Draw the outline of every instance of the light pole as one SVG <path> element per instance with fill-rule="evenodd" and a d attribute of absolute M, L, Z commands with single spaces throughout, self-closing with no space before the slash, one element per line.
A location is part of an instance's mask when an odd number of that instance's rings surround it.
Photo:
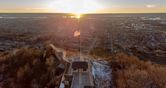
<path fill-rule="evenodd" d="M 81 55 L 81 26 L 80 21 L 81 23 L 80 17 L 79 15 L 77 19 L 78 23 L 78 30 L 80 34 L 79 37 L 79 44 L 80 50 L 79 48 L 80 53 L 79 51 L 80 55 L 80 60 L 82 60 Z"/>
<path fill-rule="evenodd" d="M 80 21 L 81 16 L 80 15 L 76 15 L 75 17 L 78 25 L 77 24 L 77 29 L 74 34 L 74 36 L 79 38 L 79 48 L 80 60 L 82 60 L 81 55 L 81 29 L 80 24 L 81 26 L 80 22 L 81 24 L 81 19 Z"/>

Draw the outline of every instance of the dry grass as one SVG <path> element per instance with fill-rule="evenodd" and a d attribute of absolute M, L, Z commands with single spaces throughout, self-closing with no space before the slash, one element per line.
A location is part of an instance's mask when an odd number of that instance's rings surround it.
<path fill-rule="evenodd" d="M 21 48 L 23 49 L 12 51 L 14 52 L 6 53 L 8 52 L 2 53 L 0 55 L 0 88 L 51 88 L 58 85 L 58 79 L 56 79 L 56 74 L 57 74 L 59 70 L 56 70 L 52 61 L 53 60 L 44 60 L 43 55 L 43 51 L 39 49 L 33 48 Z M 166 66 L 153 64 L 150 61 L 146 62 L 140 60 L 136 57 L 127 55 L 123 53 L 117 53 L 113 59 L 110 55 L 110 62 L 112 66 L 113 74 L 113 81 L 116 88 L 166 88 Z M 71 56 L 77 53 L 73 52 L 67 51 L 67 56 Z"/>
<path fill-rule="evenodd" d="M 111 64 L 113 69 L 114 85 L 118 88 L 166 88 L 166 67 L 164 66 L 156 65 L 151 63 L 150 61 L 146 62 L 138 60 L 138 58 L 133 56 L 129 56 L 123 53 L 122 53 L 115 55 L 115 58 L 111 60 Z"/>
<path fill-rule="evenodd" d="M 5 54 L 1 54 L 0 65 L 0 88 L 52 88 L 58 85 L 57 83 L 56 85 L 57 80 L 59 83 L 59 79 L 56 79 L 58 71 L 55 66 L 54 64 L 50 64 L 45 60 L 44 59 L 46 58 L 43 58 L 43 51 L 39 49 L 33 48 L 22 48 L 22 49 L 14 51 L 4 55 Z M 56 63 L 55 61 L 54 63 Z"/>

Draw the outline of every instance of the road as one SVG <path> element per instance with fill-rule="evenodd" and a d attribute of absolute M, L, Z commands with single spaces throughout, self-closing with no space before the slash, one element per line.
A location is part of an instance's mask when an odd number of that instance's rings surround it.
<path fill-rule="evenodd" d="M 85 61 L 89 61 L 90 64 L 91 62 L 90 70 L 89 68 L 87 72 L 85 72 L 81 70 L 75 72 L 70 70 L 69 71 L 68 73 L 73 74 L 73 80 L 74 80 L 72 84 L 72 87 L 70 88 L 84 88 L 83 85 L 89 85 L 93 84 L 92 81 L 88 81 L 93 79 L 94 84 L 95 88 L 111 88 L 112 76 L 112 70 L 108 64 L 106 60 L 105 62 L 102 58 L 98 59 L 100 58 L 94 58 L 89 56 L 83 55 L 81 55 L 82 59 L 83 57 Z M 79 56 L 74 56 L 67 58 L 69 61 L 78 61 L 80 56 L 78 55 Z M 64 88 L 66 87 L 62 87 L 60 88 Z M 91 75 L 88 74 L 91 73 Z"/>

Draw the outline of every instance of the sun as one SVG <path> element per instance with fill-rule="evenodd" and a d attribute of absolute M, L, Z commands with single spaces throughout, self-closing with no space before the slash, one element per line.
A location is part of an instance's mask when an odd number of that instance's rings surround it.
<path fill-rule="evenodd" d="M 80 19 L 82 14 L 75 14 L 76 18 L 79 19 Z"/>
<path fill-rule="evenodd" d="M 102 8 L 102 7 L 97 1 L 93 0 L 57 0 L 55 1 L 52 3 L 51 3 L 50 7 L 55 9 L 55 11 L 62 13 L 69 13 L 76 14 L 79 18 L 81 15 L 79 14 L 92 13 Z"/>

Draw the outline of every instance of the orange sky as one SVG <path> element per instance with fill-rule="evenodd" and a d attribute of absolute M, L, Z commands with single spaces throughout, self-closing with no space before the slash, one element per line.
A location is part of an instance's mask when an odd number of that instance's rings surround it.
<path fill-rule="evenodd" d="M 3 13 L 166 13 L 166 1 L 164 0 L 125 0 L 0 0 L 0 12 Z"/>
<path fill-rule="evenodd" d="M 89 13 L 166 13 L 166 8 L 149 8 L 151 9 L 147 8 L 113 8 L 109 9 L 105 9 L 99 10 L 88 12 Z M 61 13 L 60 11 L 56 11 L 51 9 L 37 8 L 33 8 L 35 9 L 31 8 L 27 9 L 26 7 L 26 9 L 16 8 L 14 9 L 0 9 L 0 12 L 3 13 Z"/>

